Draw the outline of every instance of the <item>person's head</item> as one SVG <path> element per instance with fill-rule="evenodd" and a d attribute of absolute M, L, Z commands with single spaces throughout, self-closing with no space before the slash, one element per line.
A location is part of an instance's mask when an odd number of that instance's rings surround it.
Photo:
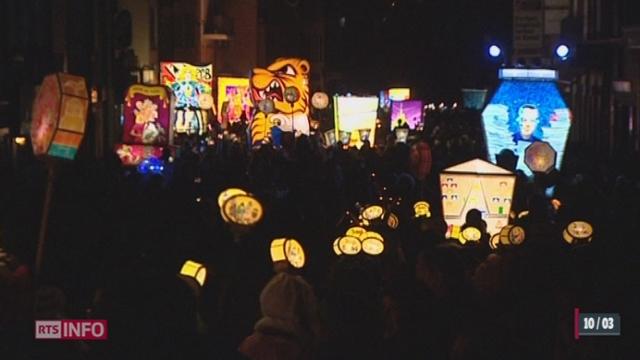
<path fill-rule="evenodd" d="M 525 139 L 529 139 L 534 133 L 538 125 L 539 121 L 539 110 L 533 105 L 524 105 L 519 109 L 518 120 L 518 124 L 521 136 Z"/>

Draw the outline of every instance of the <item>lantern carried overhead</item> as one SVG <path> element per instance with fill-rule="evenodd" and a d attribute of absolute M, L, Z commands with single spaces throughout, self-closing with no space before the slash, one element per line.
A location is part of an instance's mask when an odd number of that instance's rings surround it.
<path fill-rule="evenodd" d="M 207 274 L 206 267 L 202 264 L 191 260 L 187 260 L 183 265 L 180 271 L 180 275 L 192 278 L 197 281 L 200 286 L 203 286 L 206 279 Z"/>
<path fill-rule="evenodd" d="M 569 223 L 563 232 L 563 239 L 569 244 L 573 244 L 585 242 L 591 242 L 593 234 L 593 226 L 589 223 L 585 221 L 574 221 Z"/>
<path fill-rule="evenodd" d="M 47 75 L 43 81 L 33 105 L 31 134 L 34 155 L 45 155 L 73 160 L 84 136 L 89 102 L 87 87 L 85 79 L 78 76 L 62 73 Z"/>
<path fill-rule="evenodd" d="M 288 238 L 279 238 L 272 241 L 270 247 L 270 252 L 271 258 L 274 263 L 282 261 L 285 261 L 293 267 L 299 269 L 303 267 L 306 261 L 304 250 L 301 244 L 297 240 Z"/>
<path fill-rule="evenodd" d="M 231 188 L 222 192 L 218 198 L 218 203 L 220 207 L 221 216 L 225 222 L 243 226 L 252 226 L 259 222 L 263 216 L 263 207 L 259 200 L 252 195 L 241 189 L 235 188 Z"/>
<path fill-rule="evenodd" d="M 523 243 L 526 237 L 526 233 L 524 229 L 520 226 L 514 225 L 507 225 L 500 231 L 499 236 L 499 243 L 502 245 L 519 245 Z"/>

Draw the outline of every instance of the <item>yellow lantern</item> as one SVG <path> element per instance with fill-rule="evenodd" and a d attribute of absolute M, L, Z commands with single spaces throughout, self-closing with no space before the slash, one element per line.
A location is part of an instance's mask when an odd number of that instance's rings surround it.
<path fill-rule="evenodd" d="M 286 261 L 295 268 L 299 269 L 303 267 L 305 263 L 305 254 L 302 245 L 295 239 L 280 238 L 272 240 L 270 247 L 270 254 L 273 262 Z"/>
<path fill-rule="evenodd" d="M 223 205 L 222 210 L 223 218 L 229 219 L 228 221 L 238 225 L 253 226 L 263 218 L 263 209 L 261 203 L 254 197 L 248 194 L 240 194 L 230 197 Z"/>
<path fill-rule="evenodd" d="M 223 205 L 227 200 L 236 195 L 246 195 L 247 193 L 246 191 L 238 188 L 228 188 L 220 193 L 218 197 L 218 206 L 222 209 Z"/>
<path fill-rule="evenodd" d="M 414 204 L 413 209 L 414 207 L 414 217 L 418 218 L 423 216 L 427 218 L 431 217 L 430 209 L 430 205 L 428 202 L 424 201 L 419 201 Z"/>
<path fill-rule="evenodd" d="M 498 232 L 491 237 L 489 244 L 492 250 L 496 250 L 500 244 L 500 236 Z"/>
<path fill-rule="evenodd" d="M 355 237 L 351 236 L 344 236 L 339 239 L 338 243 L 339 249 L 343 254 L 350 255 L 355 255 L 359 253 L 362 249 L 362 245 L 359 239 Z"/>
<path fill-rule="evenodd" d="M 362 211 L 362 215 L 365 220 L 372 221 L 381 218 L 384 214 L 384 210 L 381 206 L 377 205 L 372 205 L 367 207 Z"/>
<path fill-rule="evenodd" d="M 342 255 L 342 253 L 339 246 L 339 242 L 341 238 L 342 237 L 339 237 L 335 239 L 333 243 L 333 249 L 335 254 L 338 255 Z"/>
<path fill-rule="evenodd" d="M 567 243 L 572 244 L 578 242 L 592 242 L 593 228 L 591 224 L 585 221 L 572 221 L 566 228 L 563 232 L 563 238 Z"/>
<path fill-rule="evenodd" d="M 387 225 L 392 229 L 397 229 L 397 228 L 399 225 L 399 220 L 397 216 L 393 213 L 390 213 L 390 214 L 387 219 Z"/>
<path fill-rule="evenodd" d="M 519 245 L 523 243 L 526 237 L 525 230 L 521 226 L 513 225 L 507 225 L 501 230 L 499 234 L 500 244 L 505 245 Z"/>
<path fill-rule="evenodd" d="M 192 278 L 196 280 L 200 286 L 203 286 L 206 279 L 207 273 L 206 268 L 201 264 L 197 262 L 191 260 L 187 260 L 183 265 L 180 271 L 180 275 L 183 275 Z"/>
<path fill-rule="evenodd" d="M 384 239 L 381 234 L 378 233 L 373 231 L 368 231 L 360 235 L 359 239 L 362 240 L 369 238 L 373 238 L 379 240 L 380 242 L 384 242 Z"/>
<path fill-rule="evenodd" d="M 482 236 L 481 232 L 478 228 L 469 226 L 464 229 L 463 229 L 460 235 L 459 241 L 463 244 L 467 242 L 479 242 Z"/>
<path fill-rule="evenodd" d="M 348 229 L 345 234 L 347 236 L 351 236 L 356 238 L 360 238 L 362 234 L 366 233 L 367 231 L 365 228 L 357 226 L 356 226 Z"/>
<path fill-rule="evenodd" d="M 366 253 L 367 254 L 375 256 L 380 255 L 384 250 L 384 243 L 380 240 L 377 238 L 367 238 L 362 241 L 362 251 Z"/>

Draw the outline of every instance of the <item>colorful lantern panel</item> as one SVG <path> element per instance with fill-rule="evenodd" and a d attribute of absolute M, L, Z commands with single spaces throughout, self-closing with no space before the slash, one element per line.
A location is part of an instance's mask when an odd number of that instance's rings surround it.
<path fill-rule="evenodd" d="M 424 126 L 422 114 L 423 108 L 423 102 L 419 100 L 406 100 L 404 101 L 393 101 L 391 108 L 391 130 L 393 130 L 397 127 L 406 126 L 411 130 L 415 130 Z"/>
<path fill-rule="evenodd" d="M 127 144 L 154 145 L 164 146 L 168 144 L 170 127 L 170 95 L 168 89 L 162 86 L 152 86 L 136 84 L 129 87 L 127 91 L 124 103 L 124 114 L 123 134 L 122 141 Z"/>
<path fill-rule="evenodd" d="M 495 162 L 498 154 L 504 149 L 512 150 L 519 157 L 517 167 L 528 175 L 532 175 L 531 171 L 525 164 L 525 149 L 534 142 L 539 141 L 547 142 L 557 153 L 556 169 L 560 169 L 571 124 L 571 113 L 561 94 L 552 78 L 511 78 L 503 80 L 490 102 L 485 108 L 482 114 L 486 140 L 491 161 Z"/>
<path fill-rule="evenodd" d="M 239 121 L 244 117 L 245 121 L 250 121 L 253 105 L 251 98 L 251 90 L 249 78 L 227 77 L 219 77 L 217 90 L 218 92 L 218 121 L 221 123 L 227 123 L 232 124 Z"/>
<path fill-rule="evenodd" d="M 391 88 L 389 89 L 388 90 L 388 96 L 391 101 L 400 101 L 409 100 L 411 96 L 411 92 L 409 88 Z"/>
<path fill-rule="evenodd" d="M 31 134 L 33 150 L 35 155 L 45 155 L 67 159 L 74 159 L 84 135 L 89 103 L 88 93 L 85 79 L 81 77 L 62 73 L 46 75 L 43 81 L 33 105 Z"/>
<path fill-rule="evenodd" d="M 472 209 L 479 210 L 487 224 L 487 231 L 491 234 L 495 234 L 507 224 L 510 211 L 515 183 L 515 175 L 512 173 L 497 166 L 480 159 L 476 159 L 445 169 L 440 175 L 440 181 L 443 211 L 445 220 L 450 227 L 454 225 L 459 226 L 464 224 L 467 212 Z"/>
<path fill-rule="evenodd" d="M 115 151 L 124 166 L 136 166 L 141 164 L 145 159 L 156 158 L 162 158 L 163 154 L 165 148 L 157 146 L 152 146 L 129 144 L 116 144 Z"/>
<path fill-rule="evenodd" d="M 265 99 L 271 99 L 274 104 L 274 112 L 270 113 L 259 111 L 254 115 L 251 124 L 251 138 L 254 145 L 269 141 L 272 132 L 271 127 L 277 127 L 283 132 L 293 132 L 308 135 L 310 131 L 309 118 L 309 95 L 308 78 L 310 71 L 310 65 L 307 60 L 295 58 L 279 58 L 265 69 L 259 68 L 254 69 L 250 80 L 252 101 L 256 104 Z M 292 101 L 287 101 L 285 94 L 286 89 L 296 89 L 298 96 Z"/>
<path fill-rule="evenodd" d="M 200 286 L 203 286 L 206 280 L 207 273 L 206 268 L 201 264 L 197 262 L 191 260 L 187 260 L 183 265 L 180 271 L 180 275 L 192 278 L 196 280 Z"/>
<path fill-rule="evenodd" d="M 377 111 L 378 107 L 378 97 L 335 96 L 334 97 L 334 115 L 336 138 L 346 144 L 347 142 L 342 139 L 341 134 L 349 133 L 349 146 L 355 146 L 359 148 L 363 145 L 363 141 L 360 137 L 360 130 L 365 129 L 369 129 L 368 139 L 371 144 L 375 143 Z"/>

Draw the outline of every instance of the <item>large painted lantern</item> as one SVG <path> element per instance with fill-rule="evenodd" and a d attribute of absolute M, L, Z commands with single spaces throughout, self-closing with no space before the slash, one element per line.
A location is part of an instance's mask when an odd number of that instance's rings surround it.
<path fill-rule="evenodd" d="M 251 91 L 249 78 L 233 77 L 218 77 L 217 97 L 218 121 L 224 124 L 232 124 L 241 121 L 243 118 L 248 121 L 252 118 L 252 110 Z"/>
<path fill-rule="evenodd" d="M 524 171 L 528 175 L 532 175 L 532 171 L 525 165 L 525 151 L 533 142 L 542 141 L 548 143 L 558 155 L 554 167 L 559 170 L 561 164 L 567 139 L 571 124 L 571 114 L 556 84 L 557 75 L 556 71 L 544 69 L 500 69 L 500 75 L 501 83 L 493 97 L 482 113 L 484 127 L 488 151 L 491 161 L 496 162 L 496 156 L 504 149 L 512 150 L 518 157 L 517 169 Z"/>
<path fill-rule="evenodd" d="M 154 86 L 135 84 L 128 88 L 124 101 L 123 118 L 124 116 L 122 142 L 116 145 L 116 152 L 124 165 L 137 165 L 150 158 L 160 158 L 165 148 L 169 143 L 170 135 L 170 94 L 167 88 L 163 86 Z"/>
<path fill-rule="evenodd" d="M 355 146 L 359 148 L 363 145 L 363 140 L 362 135 L 366 134 L 366 138 L 371 144 L 375 143 L 377 111 L 379 102 L 377 97 L 334 96 L 334 115 L 336 139 L 342 142 L 344 145 Z"/>
<path fill-rule="evenodd" d="M 277 128 L 282 132 L 291 132 L 298 134 L 309 135 L 310 130 L 309 119 L 309 93 L 308 78 L 310 71 L 310 65 L 307 60 L 295 58 L 280 58 L 266 68 L 254 68 L 250 81 L 253 103 L 258 110 L 255 114 L 251 124 L 251 140 L 254 145 L 260 144 L 271 140 L 272 128 Z M 271 100 L 274 108 L 267 112 L 258 105 L 265 100 Z"/>
<path fill-rule="evenodd" d="M 206 133 L 209 120 L 209 113 L 213 111 L 213 99 L 212 95 L 213 81 L 213 66 L 209 64 L 204 66 L 195 66 L 188 63 L 178 62 L 161 62 L 161 84 L 170 88 L 174 96 L 173 109 L 173 132 L 178 135 L 184 134 L 189 135 L 203 135 Z"/>
<path fill-rule="evenodd" d="M 510 212 L 515 182 L 515 175 L 508 171 L 481 159 L 474 159 L 446 169 L 440 174 L 440 182 L 442 197 L 442 203 L 445 220 L 450 228 L 460 226 L 464 224 L 467 212 L 472 209 L 478 209 L 482 214 L 484 220 L 487 224 L 487 232 L 494 234 L 499 232 L 508 222 L 508 216 Z"/>
<path fill-rule="evenodd" d="M 404 101 L 393 101 L 391 107 L 391 128 L 392 132 L 396 127 L 407 127 L 412 130 L 416 130 L 423 127 L 423 119 L 422 115 L 423 107 L 423 102 L 420 100 L 406 100 Z"/>
<path fill-rule="evenodd" d="M 89 102 L 85 79 L 81 77 L 63 73 L 49 74 L 44 78 L 36 98 L 33 104 L 31 136 L 34 154 L 69 159 L 74 159 L 84 136 Z"/>

